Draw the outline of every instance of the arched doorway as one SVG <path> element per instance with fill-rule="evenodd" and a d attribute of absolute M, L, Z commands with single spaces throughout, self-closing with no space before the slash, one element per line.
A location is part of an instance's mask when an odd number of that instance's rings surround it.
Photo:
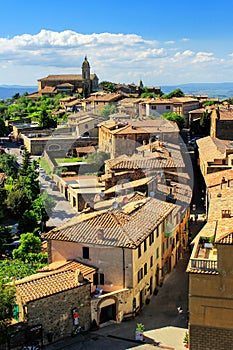
<path fill-rule="evenodd" d="M 109 321 L 116 321 L 117 311 L 117 299 L 112 297 L 110 298 L 109 298 L 101 300 L 99 304 L 98 305 L 98 319 L 100 325 Z"/>

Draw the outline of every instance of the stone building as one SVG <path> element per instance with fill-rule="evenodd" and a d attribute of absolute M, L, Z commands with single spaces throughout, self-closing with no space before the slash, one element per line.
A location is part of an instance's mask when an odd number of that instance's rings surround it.
<path fill-rule="evenodd" d="M 57 75 L 50 75 L 44 78 L 38 80 L 38 94 L 41 95 L 45 94 L 48 95 L 53 96 L 58 93 L 64 93 L 68 95 L 76 94 L 78 93 L 85 97 L 89 96 L 93 92 L 98 91 L 98 78 L 96 74 L 90 74 L 90 65 L 86 56 L 82 64 L 82 74 Z"/>
<path fill-rule="evenodd" d="M 197 99 L 188 97 L 172 97 L 174 98 L 166 99 L 161 98 L 145 99 L 144 101 L 140 102 L 139 115 L 141 117 L 147 116 L 151 115 L 159 117 L 161 114 L 174 112 L 185 117 L 185 127 L 189 127 L 189 111 L 200 108 L 200 103 Z"/>
<path fill-rule="evenodd" d="M 145 120 L 137 120 L 139 119 L 120 121 L 111 119 L 100 124 L 99 125 L 99 150 L 109 153 L 111 158 L 117 157 L 123 154 L 132 155 L 136 150 L 140 146 L 154 140 L 159 139 L 166 142 L 177 143 L 179 136 L 179 130 L 176 123 L 170 121 L 165 119 L 159 119 L 153 120 L 149 119 Z"/>
<path fill-rule="evenodd" d="M 74 328 L 72 310 L 77 309 L 79 316 L 79 324 L 83 329 L 88 330 L 91 324 L 91 300 L 90 295 L 91 287 L 89 279 L 95 273 L 96 269 L 92 267 L 88 267 L 75 261 L 63 261 L 49 266 L 39 273 L 29 276 L 15 282 L 16 292 L 16 302 L 18 313 L 16 317 L 18 322 L 26 322 L 28 326 L 33 326 L 41 324 L 43 332 L 43 340 L 44 344 L 69 336 Z"/>
<path fill-rule="evenodd" d="M 222 140 L 233 140 L 233 132 L 232 134 L 233 126 L 233 110 L 232 106 L 229 105 L 228 107 L 222 106 L 214 109 L 211 114 L 210 136 L 214 138 L 218 138 Z"/>
<path fill-rule="evenodd" d="M 187 271 L 189 274 L 189 310 L 190 314 L 189 323 L 189 347 L 191 350 L 202 349 L 220 350 L 231 349 L 233 340 L 233 297 L 232 292 L 233 288 L 232 265 L 233 243 L 233 217 L 232 213 L 233 203 L 233 190 L 231 185 L 227 181 L 222 184 L 222 180 L 218 185 L 210 177 L 207 182 L 210 186 L 207 191 L 209 200 L 207 218 L 207 222 L 193 242 L 193 248 Z M 215 175 L 222 178 L 222 172 L 226 175 L 226 171 L 220 171 Z"/>
<path fill-rule="evenodd" d="M 229 140 L 223 140 L 209 136 L 196 140 L 198 148 L 199 158 L 198 160 L 202 174 L 205 178 L 205 175 L 211 173 L 229 169 L 233 166 L 233 142 Z"/>
<path fill-rule="evenodd" d="M 170 272 L 182 255 L 182 249 L 186 247 L 187 241 L 182 239 L 183 235 L 188 236 L 185 226 L 188 219 L 188 208 L 183 214 L 179 207 L 179 203 L 175 204 L 165 200 L 161 200 L 145 196 L 136 192 L 131 195 L 125 196 L 120 196 L 115 200 L 109 199 L 109 207 L 106 207 L 108 200 L 100 199 L 95 208 L 85 211 L 63 225 L 50 231 L 47 236 L 49 261 L 54 262 L 61 260 L 75 259 L 83 264 L 95 266 L 99 269 L 91 281 L 93 294 L 92 307 L 92 320 L 96 320 L 97 324 L 103 324 L 109 321 L 120 322 L 129 315 L 133 315 L 140 310 L 158 288 L 166 273 Z M 98 290 L 98 296 L 94 292 Z"/>

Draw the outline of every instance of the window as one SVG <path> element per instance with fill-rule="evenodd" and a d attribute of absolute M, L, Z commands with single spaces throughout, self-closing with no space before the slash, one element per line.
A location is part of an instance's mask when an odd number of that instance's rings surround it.
<path fill-rule="evenodd" d="M 73 207 L 76 207 L 77 202 L 76 204 L 76 199 L 77 198 L 73 197 Z"/>
<path fill-rule="evenodd" d="M 138 284 L 140 282 L 143 277 L 143 269 L 141 268 L 138 272 Z"/>
<path fill-rule="evenodd" d="M 160 258 L 159 257 L 159 248 L 157 248 L 156 251 L 156 259 Z"/>
<path fill-rule="evenodd" d="M 147 249 L 147 239 L 145 239 L 144 242 L 144 253 Z"/>
<path fill-rule="evenodd" d="M 153 110 L 156 110 L 156 106 L 151 106 L 152 111 Z"/>
<path fill-rule="evenodd" d="M 166 106 L 166 109 L 169 110 L 170 110 L 171 107 L 170 106 Z"/>
<path fill-rule="evenodd" d="M 16 304 L 14 304 L 13 309 L 13 315 L 14 321 L 15 319 L 18 323 L 19 319 L 19 306 Z"/>
<path fill-rule="evenodd" d="M 151 256 L 150 261 L 150 267 L 154 266 L 153 265 L 153 256 Z"/>
<path fill-rule="evenodd" d="M 154 241 L 154 232 L 152 232 L 149 237 L 149 244 L 151 245 Z"/>
<path fill-rule="evenodd" d="M 83 252 L 83 258 L 85 259 L 89 259 L 89 248 L 88 247 L 84 247 L 82 248 Z"/>
<path fill-rule="evenodd" d="M 98 273 L 95 273 L 93 276 L 93 285 L 97 286 L 98 284 Z"/>
<path fill-rule="evenodd" d="M 147 275 L 147 263 L 145 263 L 144 266 L 144 276 Z"/>
<path fill-rule="evenodd" d="M 99 277 L 99 281 L 100 285 L 104 285 L 104 274 L 102 273 L 100 273 Z"/>
<path fill-rule="evenodd" d="M 97 285 L 101 284 L 99 285 L 104 285 L 104 274 L 102 273 L 95 273 L 93 276 L 93 285 L 97 286 Z"/>
<path fill-rule="evenodd" d="M 157 226 L 156 231 L 156 237 L 159 237 L 159 228 Z"/>
<path fill-rule="evenodd" d="M 141 243 L 138 247 L 138 259 L 141 255 Z"/>

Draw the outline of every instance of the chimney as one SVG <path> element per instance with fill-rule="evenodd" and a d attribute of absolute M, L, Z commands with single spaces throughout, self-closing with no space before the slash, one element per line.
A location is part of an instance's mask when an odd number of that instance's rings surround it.
<path fill-rule="evenodd" d="M 231 210 L 222 210 L 222 218 L 231 218 Z"/>
<path fill-rule="evenodd" d="M 75 271 L 75 281 L 79 284 L 83 282 L 84 280 L 84 279 L 83 275 L 79 269 L 78 269 L 76 270 Z"/>
<path fill-rule="evenodd" d="M 97 233 L 97 239 L 99 240 L 103 240 L 104 238 L 104 231 L 102 228 L 98 230 Z"/>

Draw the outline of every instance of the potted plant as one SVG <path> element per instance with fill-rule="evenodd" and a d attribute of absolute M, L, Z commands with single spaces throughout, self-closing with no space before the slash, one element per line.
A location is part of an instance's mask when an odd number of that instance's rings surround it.
<path fill-rule="evenodd" d="M 188 348 L 189 346 L 189 335 L 187 331 L 186 331 L 183 342 L 185 347 Z"/>
<path fill-rule="evenodd" d="M 144 324 L 140 323 L 137 323 L 137 325 L 135 333 L 135 339 L 141 341 L 143 341 L 143 336 L 144 328 L 145 330 Z"/>

